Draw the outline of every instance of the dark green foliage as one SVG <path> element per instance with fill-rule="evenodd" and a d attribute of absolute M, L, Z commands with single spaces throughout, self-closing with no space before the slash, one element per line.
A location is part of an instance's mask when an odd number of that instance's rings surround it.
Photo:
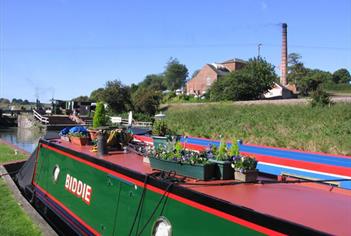
<path fill-rule="evenodd" d="M 185 85 L 186 79 L 188 76 L 188 70 L 186 66 L 182 64 L 181 65 L 177 59 L 175 59 L 171 58 L 167 64 L 164 74 L 164 81 L 167 88 L 168 89 L 173 91 L 180 88 Z"/>
<path fill-rule="evenodd" d="M 108 81 L 104 90 L 102 94 L 102 100 L 108 104 L 110 109 L 113 111 L 118 113 L 130 110 L 132 109 L 132 105 L 131 98 L 130 89 L 129 87 L 124 85 L 119 80 L 115 80 L 113 81 Z"/>
<path fill-rule="evenodd" d="M 302 94 L 303 95 L 307 95 L 311 92 L 317 90 L 318 87 L 322 84 L 327 84 L 331 82 L 332 77 L 331 73 L 315 69 L 316 70 L 307 69 L 307 72 L 305 76 L 299 79 L 298 84 L 299 89 Z"/>
<path fill-rule="evenodd" d="M 158 92 L 149 88 L 139 88 L 133 95 L 132 99 L 134 107 L 134 111 L 147 114 L 151 116 L 155 115 L 156 112 L 160 103 L 161 96 L 160 92 Z"/>
<path fill-rule="evenodd" d="M 301 57 L 298 53 L 290 53 L 288 59 L 288 81 L 297 85 L 298 89 L 302 95 L 307 96 L 310 92 L 314 91 L 322 84 L 328 84 L 332 83 L 332 79 L 333 77 L 331 73 L 324 71 L 316 69 L 312 69 L 306 68 L 302 62 L 300 61 Z"/>
<path fill-rule="evenodd" d="M 251 171 L 256 170 L 257 164 L 257 162 L 255 158 L 253 158 L 246 156 L 242 156 L 244 157 L 236 158 L 234 161 L 232 165 L 232 166 L 235 170 L 239 170 L 243 172 Z"/>
<path fill-rule="evenodd" d="M 90 102 L 90 98 L 87 96 L 81 96 L 71 99 L 76 102 Z"/>
<path fill-rule="evenodd" d="M 227 76 L 218 79 L 212 86 L 210 90 L 210 99 L 214 101 L 227 100 L 249 100 L 258 99 L 262 94 L 266 92 L 270 89 L 277 77 L 274 71 L 274 66 L 269 63 L 261 58 L 254 58 L 249 60 L 247 64 L 243 69 L 233 72 Z"/>
<path fill-rule="evenodd" d="M 161 74 L 149 74 L 151 75 L 147 75 L 144 80 L 140 83 L 139 82 L 138 88 L 146 88 L 158 91 L 161 91 L 166 90 L 167 87 L 165 85 L 165 79 L 163 75 Z"/>
<path fill-rule="evenodd" d="M 103 101 L 103 98 L 104 88 L 99 88 L 91 92 L 90 96 L 90 100 L 95 102 L 99 102 Z"/>
<path fill-rule="evenodd" d="M 0 103 L 5 104 L 10 104 L 10 100 L 5 98 L 0 98 Z"/>
<path fill-rule="evenodd" d="M 307 75 L 308 70 L 300 60 L 301 60 L 301 56 L 299 54 L 295 53 L 290 53 L 288 56 L 288 73 L 287 78 L 289 82 L 297 84 L 301 79 Z"/>
<path fill-rule="evenodd" d="M 319 106 L 325 106 L 329 105 L 329 107 L 332 103 L 330 97 L 328 93 L 319 88 L 319 89 L 316 90 L 312 92 L 311 97 L 311 105 L 312 107 Z"/>
<path fill-rule="evenodd" d="M 344 68 L 340 69 L 334 72 L 332 78 L 335 83 L 350 83 L 351 81 L 351 76 L 348 70 Z"/>
<path fill-rule="evenodd" d="M 12 104 L 23 105 L 29 105 L 30 103 L 26 98 L 25 100 L 13 98 L 11 102 Z M 9 103 L 9 100 L 4 98 L 0 98 L 0 103 L 3 103 L 8 101 Z"/>
<path fill-rule="evenodd" d="M 105 105 L 101 102 L 98 102 L 96 106 L 96 107 L 93 119 L 93 127 L 95 128 L 103 126 L 105 126 L 107 122 L 106 112 L 104 106 Z"/>
<path fill-rule="evenodd" d="M 165 120 L 156 120 L 153 125 L 152 132 L 152 134 L 158 136 L 162 136 L 169 135 L 171 133 L 167 123 Z"/>

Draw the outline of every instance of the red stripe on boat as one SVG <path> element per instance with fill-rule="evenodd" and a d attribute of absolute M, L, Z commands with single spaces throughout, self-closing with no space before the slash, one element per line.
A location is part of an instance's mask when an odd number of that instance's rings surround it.
<path fill-rule="evenodd" d="M 270 229 L 242 219 L 220 211 L 198 203 L 171 193 L 169 193 L 168 197 L 203 211 L 217 216 L 225 219 L 234 223 L 236 223 L 267 235 L 286 235 L 279 232 Z M 41 145 L 46 148 L 54 151 L 63 155 L 71 158 L 80 162 L 107 173 L 119 178 L 137 185 L 144 188 L 144 183 L 109 169 L 90 162 L 78 157 L 71 154 L 50 146 L 46 144 Z M 154 187 L 155 186 L 146 185 L 146 188 L 152 191 L 160 194 L 164 194 L 164 190 Z M 59 203 L 57 199 L 52 199 L 56 202 L 65 209 L 68 209 L 61 204 L 63 203 Z M 49 198 L 51 196 L 48 194 Z M 75 216 L 73 212 L 71 213 Z"/>
<path fill-rule="evenodd" d="M 36 183 L 34 182 L 33 184 L 41 191 L 57 204 L 61 207 L 66 211 L 80 223 L 96 235 L 102 235 L 94 229 L 85 222 L 79 217 L 70 210 L 62 203 L 49 193 L 41 187 Z"/>
<path fill-rule="evenodd" d="M 282 158 L 270 156 L 256 154 L 248 152 L 241 152 L 242 154 L 252 156 L 256 158 L 259 161 L 280 165 L 287 166 L 315 171 L 316 171 L 333 174 L 342 175 L 351 177 L 351 168 L 335 166 L 315 163 L 297 160 Z"/>

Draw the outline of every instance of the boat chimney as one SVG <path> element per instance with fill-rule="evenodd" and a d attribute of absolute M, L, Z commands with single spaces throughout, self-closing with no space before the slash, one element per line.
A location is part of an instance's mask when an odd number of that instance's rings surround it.
<path fill-rule="evenodd" d="M 287 39 L 287 25 L 288 24 L 284 23 L 282 25 L 282 47 L 281 64 L 281 74 L 280 83 L 285 86 L 288 84 L 287 77 Z"/>
<path fill-rule="evenodd" d="M 104 155 L 108 154 L 107 145 L 106 137 L 105 132 L 104 130 L 99 130 L 97 136 L 97 154 L 99 157 L 103 157 Z"/>

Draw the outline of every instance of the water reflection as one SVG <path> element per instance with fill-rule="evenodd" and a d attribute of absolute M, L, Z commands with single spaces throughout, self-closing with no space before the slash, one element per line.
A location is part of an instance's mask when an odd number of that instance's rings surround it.
<path fill-rule="evenodd" d="M 38 143 L 39 139 L 45 135 L 45 132 L 34 131 L 30 129 L 10 128 L 8 129 L 3 129 L 5 130 L 0 129 L 0 138 L 17 146 L 20 148 L 30 152 L 34 151 Z"/>

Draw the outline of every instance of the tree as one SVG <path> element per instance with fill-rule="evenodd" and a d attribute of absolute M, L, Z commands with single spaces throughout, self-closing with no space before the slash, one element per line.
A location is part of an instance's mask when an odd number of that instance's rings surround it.
<path fill-rule="evenodd" d="M 99 88 L 91 92 L 90 96 L 90 100 L 92 101 L 99 102 L 99 101 L 103 101 L 103 98 L 104 88 Z"/>
<path fill-rule="evenodd" d="M 299 84 L 299 82 L 302 78 L 306 76 L 308 72 L 308 70 L 300 60 L 301 60 L 301 55 L 300 55 L 296 53 L 290 53 L 288 56 L 288 76 L 287 74 L 288 81 L 290 81 L 296 84 Z"/>
<path fill-rule="evenodd" d="M 139 88 L 133 95 L 133 103 L 134 111 L 142 113 L 145 113 L 151 116 L 155 115 L 156 112 L 160 103 L 161 95 L 159 91 L 156 91 L 150 88 Z"/>
<path fill-rule="evenodd" d="M 315 69 L 316 70 L 307 69 L 307 72 L 305 76 L 299 79 L 298 85 L 299 89 L 303 95 L 307 96 L 310 92 L 315 91 L 316 91 L 321 84 L 324 83 L 324 84 L 329 83 L 332 81 L 332 74 L 328 72 Z"/>
<path fill-rule="evenodd" d="M 168 62 L 165 69 L 164 76 L 165 86 L 166 84 L 167 89 L 171 90 L 175 90 L 180 88 L 184 86 L 186 82 L 186 78 L 188 77 L 188 70 L 186 66 L 182 64 L 181 65 L 177 59 L 175 59 L 171 58 Z"/>
<path fill-rule="evenodd" d="M 113 81 L 109 81 L 107 82 L 104 90 L 101 95 L 102 101 L 106 102 L 109 106 L 111 110 L 117 113 L 126 112 L 124 111 L 132 110 L 132 104 L 131 99 L 130 88 L 129 87 L 124 85 L 119 80 L 115 80 Z"/>
<path fill-rule="evenodd" d="M 165 90 L 167 88 L 165 85 L 165 77 L 161 74 L 149 74 L 151 75 L 147 75 L 144 80 L 140 83 L 139 82 L 139 87 L 145 88 L 149 88 L 154 90 L 161 91 Z"/>
<path fill-rule="evenodd" d="M 90 100 L 88 96 L 81 96 L 71 99 L 76 102 L 89 102 Z"/>
<path fill-rule="evenodd" d="M 96 107 L 93 119 L 93 128 L 101 127 L 102 126 L 106 125 L 107 121 L 107 118 L 105 108 L 103 103 L 102 102 L 98 102 L 96 105 Z"/>
<path fill-rule="evenodd" d="M 211 100 L 248 100 L 257 99 L 263 94 L 269 90 L 272 86 L 277 77 L 274 70 L 274 66 L 269 63 L 261 58 L 254 58 L 250 59 L 246 66 L 242 69 L 238 71 L 234 71 L 227 76 L 219 79 L 213 84 L 210 90 L 210 96 Z"/>
<path fill-rule="evenodd" d="M 338 70 L 333 73 L 332 80 L 336 83 L 350 83 L 351 81 L 351 76 L 348 70 L 344 68 L 342 68 Z"/>

